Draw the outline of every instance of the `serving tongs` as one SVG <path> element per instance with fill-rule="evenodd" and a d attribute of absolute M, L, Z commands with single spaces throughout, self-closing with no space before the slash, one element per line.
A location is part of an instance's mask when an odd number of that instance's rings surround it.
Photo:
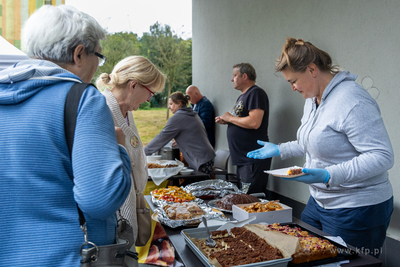
<path fill-rule="evenodd" d="M 209 229 L 207 225 L 207 220 L 203 215 L 202 218 L 203 224 L 204 224 L 208 234 L 208 236 L 206 240 L 206 245 L 209 247 L 215 247 L 216 245 L 216 244 L 215 240 L 212 239 L 210 230 Z"/>

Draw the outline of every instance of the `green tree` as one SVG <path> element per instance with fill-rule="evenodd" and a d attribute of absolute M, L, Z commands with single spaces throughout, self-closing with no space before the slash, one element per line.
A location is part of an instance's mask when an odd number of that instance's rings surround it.
<path fill-rule="evenodd" d="M 159 96 L 167 100 L 172 92 L 179 90 L 180 91 L 184 91 L 187 86 L 191 83 L 191 40 L 184 40 L 176 35 L 168 25 L 162 26 L 158 22 L 150 27 L 150 34 L 146 33 L 143 36 L 140 41 L 142 45 L 141 48 L 141 54 L 145 56 L 161 69 L 167 77 L 166 82 L 167 92 L 162 94 Z M 167 109 L 167 120 L 169 117 L 169 109 Z"/>
<path fill-rule="evenodd" d="M 116 64 L 125 57 L 133 55 L 140 55 L 146 57 L 158 67 L 167 76 L 166 85 L 167 90 L 153 97 L 151 103 L 151 107 L 165 106 L 169 96 L 173 92 L 178 91 L 185 92 L 186 87 L 192 83 L 192 39 L 184 40 L 176 35 L 168 25 L 162 26 L 158 22 L 150 27 L 150 33 L 144 33 L 142 37 L 138 39 L 137 34 L 129 32 L 120 32 L 107 35 L 105 40 L 101 41 L 102 49 L 102 54 L 108 58 L 105 65 L 98 68 L 92 80 L 93 84 L 101 73 L 110 73 Z M 169 109 L 167 112 L 167 118 L 169 118 Z"/>
<path fill-rule="evenodd" d="M 102 66 L 98 68 L 91 83 L 94 83 L 101 73 L 111 73 L 115 65 L 121 60 L 126 57 L 139 54 L 141 50 L 140 46 L 141 46 L 136 34 L 129 32 L 117 32 L 119 33 L 107 34 L 106 39 L 101 41 L 102 50 L 102 54 L 107 57 L 106 63 Z"/>

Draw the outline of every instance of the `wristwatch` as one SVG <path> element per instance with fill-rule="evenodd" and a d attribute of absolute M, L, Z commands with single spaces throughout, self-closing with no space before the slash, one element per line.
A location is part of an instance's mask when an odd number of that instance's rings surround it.
<path fill-rule="evenodd" d="M 330 184 L 329 183 L 331 178 L 330 176 L 328 180 L 325 184 L 327 189 L 330 189 Z"/>

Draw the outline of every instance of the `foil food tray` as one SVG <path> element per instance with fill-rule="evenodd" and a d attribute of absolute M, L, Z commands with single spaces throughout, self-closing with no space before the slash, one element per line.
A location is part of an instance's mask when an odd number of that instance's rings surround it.
<path fill-rule="evenodd" d="M 181 231 L 181 235 L 182 235 L 185 241 L 188 246 L 204 265 L 208 267 L 215 267 L 215 265 L 209 263 L 208 259 L 198 248 L 190 239 L 189 237 L 198 239 L 207 238 L 207 233 L 205 228 L 195 228 L 191 229 L 185 229 Z M 286 267 L 292 259 L 292 257 L 274 260 L 248 264 L 232 266 L 233 267 L 239 266 L 242 267 L 262 267 L 266 266 L 277 267 Z M 215 231 L 221 226 L 209 226 L 210 231 Z"/>
<path fill-rule="evenodd" d="M 162 206 L 154 211 L 158 214 L 157 218 L 159 222 L 172 228 L 176 228 L 182 226 L 187 226 L 195 224 L 199 224 L 201 221 L 201 217 L 204 217 L 209 220 L 212 219 L 217 219 L 217 218 L 224 221 L 228 221 L 228 220 L 222 213 L 218 211 L 214 211 L 213 209 L 209 207 L 205 204 L 199 204 L 199 206 L 205 213 L 205 214 L 193 219 L 185 220 L 173 220 L 169 218 L 163 208 L 165 206 Z"/>
<path fill-rule="evenodd" d="M 165 200 L 159 199 L 153 196 L 153 194 L 151 191 L 150 195 L 151 193 L 151 197 L 153 204 L 154 204 L 159 207 L 167 204 L 172 204 L 177 203 L 179 202 L 170 202 Z M 196 202 L 198 204 L 203 204 L 204 200 L 201 199 L 196 197 L 193 201 L 188 201 L 191 202 Z"/>
<path fill-rule="evenodd" d="M 223 180 L 217 179 L 211 179 L 213 180 L 208 180 L 192 183 L 182 188 L 187 192 L 191 193 L 196 197 L 207 196 L 222 197 L 226 195 L 234 193 L 238 193 L 240 192 L 237 186 L 232 183 Z"/>

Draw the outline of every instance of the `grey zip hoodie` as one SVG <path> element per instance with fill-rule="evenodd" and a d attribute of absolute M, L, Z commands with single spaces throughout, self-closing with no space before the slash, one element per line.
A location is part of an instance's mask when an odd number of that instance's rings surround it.
<path fill-rule="evenodd" d="M 393 194 L 392 187 L 388 177 L 388 170 L 394 166 L 394 155 L 390 140 L 382 119 L 378 105 L 366 90 L 355 82 L 357 76 L 346 71 L 336 74 L 324 91 L 321 102 L 317 109 L 315 98 L 306 100 L 301 125 L 297 133 L 297 141 L 282 143 L 279 147 L 282 159 L 293 157 L 305 156 L 306 160 L 304 167 L 309 168 L 320 168 L 328 170 L 330 177 L 330 190 L 323 183 L 310 185 L 310 193 L 315 199 L 319 205 L 327 209 L 359 207 L 378 204 L 391 198 Z"/>
<path fill-rule="evenodd" d="M 188 165 L 196 170 L 203 164 L 215 158 L 215 153 L 208 139 L 204 125 L 196 112 L 195 113 L 191 107 L 182 107 L 176 111 L 174 115 L 170 118 L 164 128 L 145 148 L 145 154 L 150 155 L 160 149 L 172 139 L 175 139 Z"/>

